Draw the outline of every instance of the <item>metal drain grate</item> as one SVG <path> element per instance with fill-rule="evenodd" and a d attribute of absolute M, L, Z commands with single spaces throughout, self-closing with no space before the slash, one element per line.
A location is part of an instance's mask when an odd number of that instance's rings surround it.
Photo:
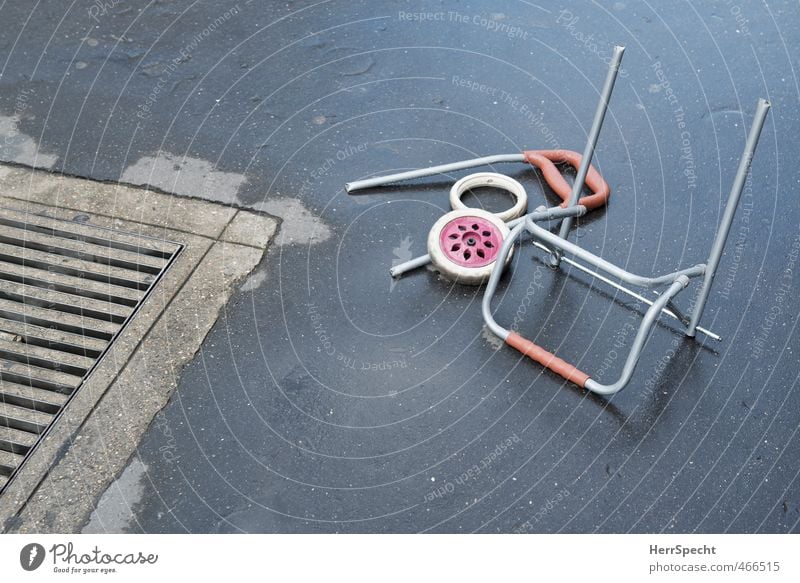
<path fill-rule="evenodd" d="M 86 378 L 181 249 L 181 245 L 138 235 L 8 210 L 0 209 L 0 493 Z"/>

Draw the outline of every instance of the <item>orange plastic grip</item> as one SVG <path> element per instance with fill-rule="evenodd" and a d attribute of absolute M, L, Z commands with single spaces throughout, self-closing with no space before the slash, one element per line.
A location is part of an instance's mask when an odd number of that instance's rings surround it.
<path fill-rule="evenodd" d="M 541 171 L 545 180 L 552 190 L 564 201 L 561 206 L 566 208 L 572 191 L 572 187 L 561 174 L 554 164 L 561 163 L 568 163 L 578 170 L 583 156 L 577 152 L 568 150 L 530 150 L 523 153 L 527 162 L 533 165 Z M 591 210 L 605 205 L 610 195 L 610 187 L 594 167 L 590 165 L 585 182 L 592 194 L 579 199 L 578 204 L 582 205 Z"/>
<path fill-rule="evenodd" d="M 545 367 L 558 374 L 567 380 L 572 382 L 582 388 L 584 388 L 589 376 L 572 365 L 559 358 L 537 345 L 514 332 L 511 332 L 506 339 L 506 343 Z"/>

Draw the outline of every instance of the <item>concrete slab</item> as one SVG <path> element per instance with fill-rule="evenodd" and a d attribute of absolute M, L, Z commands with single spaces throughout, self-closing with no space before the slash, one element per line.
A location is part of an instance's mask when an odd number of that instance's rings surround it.
<path fill-rule="evenodd" d="M 155 414 L 163 407 L 175 387 L 182 368 L 193 356 L 237 283 L 257 265 L 278 223 L 272 218 L 203 201 L 183 200 L 147 190 L 99 183 L 18 168 L 0 167 L 0 206 L 41 213 L 48 216 L 170 240 L 184 245 L 184 250 L 90 376 L 0 498 L 0 525 L 12 532 L 74 532 L 84 523 L 100 494 L 124 466 Z"/>
<path fill-rule="evenodd" d="M 77 213 L 89 214 L 148 226 L 146 233 L 155 238 L 166 238 L 166 231 L 179 231 L 214 239 L 218 237 L 238 211 L 234 207 L 222 205 L 209 205 L 204 201 L 183 197 L 167 196 L 151 189 L 137 189 L 122 185 L 93 181 L 81 181 L 70 177 L 44 173 L 32 173 L 22 167 L 5 166 L 0 173 L 0 178 L 4 186 L 2 196 L 31 204 L 36 203 L 55 209 L 56 208 L 75 213 L 61 212 L 60 216 L 74 218 Z M 129 231 L 134 233 L 145 232 L 137 229 Z"/>

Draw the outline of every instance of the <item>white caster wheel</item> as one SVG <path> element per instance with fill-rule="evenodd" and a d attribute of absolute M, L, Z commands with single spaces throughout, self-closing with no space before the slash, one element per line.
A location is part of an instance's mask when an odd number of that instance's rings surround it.
<path fill-rule="evenodd" d="M 504 241 L 510 235 L 510 230 L 498 216 L 483 210 L 471 208 L 460 210 L 454 210 L 442 216 L 433 226 L 429 234 L 427 245 L 432 264 L 443 275 L 449 279 L 463 284 L 478 285 L 487 280 L 492 272 Z M 513 254 L 513 247 L 505 261 L 506 265 Z"/>
<path fill-rule="evenodd" d="M 516 203 L 510 208 L 495 215 L 501 220 L 507 222 L 523 215 L 527 208 L 527 194 L 523 186 L 517 181 L 512 178 L 498 173 L 483 172 L 469 175 L 457 181 L 452 187 L 450 193 L 450 203 L 453 210 L 469 209 L 461 200 L 464 193 L 472 189 L 482 187 L 495 187 L 506 191 L 513 195 Z"/>

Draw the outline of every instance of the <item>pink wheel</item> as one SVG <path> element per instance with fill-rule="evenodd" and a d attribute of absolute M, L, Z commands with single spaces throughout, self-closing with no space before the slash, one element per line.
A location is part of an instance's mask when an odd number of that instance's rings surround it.
<path fill-rule="evenodd" d="M 491 213 L 478 209 L 470 208 L 447 213 L 434 224 L 428 236 L 428 249 L 433 266 L 449 279 L 462 283 L 477 285 L 488 279 L 491 274 L 505 238 L 509 235 L 509 230 L 504 222 Z M 506 262 L 511 258 L 510 252 Z"/>

